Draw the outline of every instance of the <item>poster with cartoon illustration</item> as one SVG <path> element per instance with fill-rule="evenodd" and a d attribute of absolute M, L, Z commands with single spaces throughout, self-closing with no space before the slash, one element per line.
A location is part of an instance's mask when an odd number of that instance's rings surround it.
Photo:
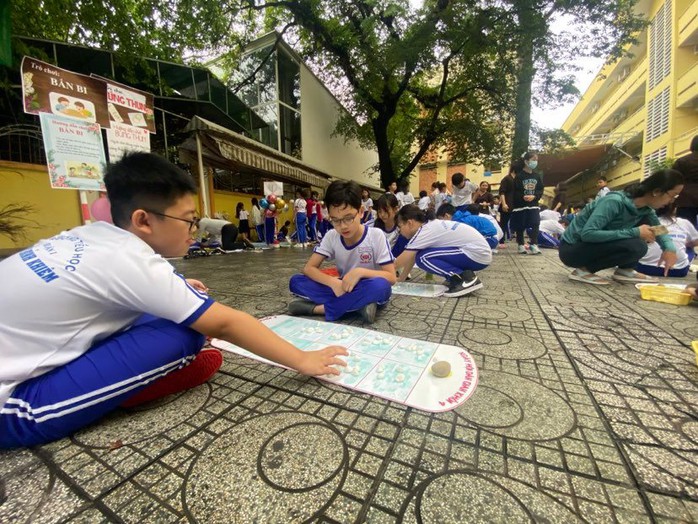
<path fill-rule="evenodd" d="M 92 74 L 91 77 L 104 81 L 106 85 L 106 92 L 109 114 L 112 122 L 129 125 L 138 128 L 146 129 L 150 133 L 156 133 L 154 114 L 154 94 L 136 89 L 130 86 L 118 83 L 111 79 Z"/>
<path fill-rule="evenodd" d="M 98 79 L 68 71 L 37 59 L 25 56 L 22 61 L 21 69 L 22 73 L 22 88 L 24 112 L 32 114 L 47 113 L 88 123 L 98 123 L 101 127 L 109 128 L 110 122 L 107 101 L 106 83 Z"/>
<path fill-rule="evenodd" d="M 46 113 L 39 113 L 48 166 L 51 188 L 105 191 L 103 178 L 106 162 L 100 125 L 96 123 L 83 123 L 67 117 Z"/>

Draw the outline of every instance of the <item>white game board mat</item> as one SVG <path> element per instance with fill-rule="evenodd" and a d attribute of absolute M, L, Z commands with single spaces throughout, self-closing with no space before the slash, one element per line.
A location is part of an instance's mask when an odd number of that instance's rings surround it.
<path fill-rule="evenodd" d="M 429 412 L 440 412 L 449 411 L 463 404 L 475 391 L 478 381 L 478 369 L 472 357 L 464 348 L 402 337 L 357 327 L 282 315 L 263 318 L 263 323 L 280 336 L 305 351 L 319 350 L 329 345 L 341 345 L 348 348 L 347 367 L 339 367 L 342 372 L 339 376 L 321 376 L 316 378 L 355 390 Z M 273 365 L 282 366 L 220 339 L 215 339 L 210 343 L 219 349 Z M 448 361 L 451 366 L 451 373 L 445 378 L 436 378 L 429 369 L 436 361 Z"/>
<path fill-rule="evenodd" d="M 392 293 L 398 295 L 404 295 L 422 297 L 440 297 L 448 289 L 446 286 L 438 284 L 431 284 L 407 282 L 398 282 L 392 286 Z"/>

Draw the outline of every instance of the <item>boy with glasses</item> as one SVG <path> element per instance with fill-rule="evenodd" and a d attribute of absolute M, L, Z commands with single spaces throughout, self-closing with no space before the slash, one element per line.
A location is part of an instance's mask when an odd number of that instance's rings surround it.
<path fill-rule="evenodd" d="M 148 153 L 132 153 L 108 167 L 105 179 L 114 225 L 101 222 L 78 227 L 40 242 L 0 262 L 0 281 L 4 282 L 0 303 L 0 332 L 0 448 L 37 445 L 65 437 L 120 406 L 132 406 L 197 386 L 210 378 L 222 364 L 220 351 L 203 348 L 206 335 L 223 339 L 308 375 L 339 374 L 333 365 L 342 365 L 346 350 L 335 345 L 316 352 L 304 352 L 283 340 L 253 317 L 213 301 L 202 282 L 181 277 L 163 257 L 181 256 L 188 251 L 197 222 L 194 195 L 197 190 L 190 176 L 161 157 Z"/>
<path fill-rule="evenodd" d="M 302 275 L 294 275 L 289 282 L 290 291 L 304 299 L 289 303 L 289 314 L 294 315 L 324 315 L 327 321 L 337 320 L 348 312 L 359 311 L 365 323 L 373 323 L 378 305 L 386 304 L 391 294 L 391 287 L 396 281 L 394 259 L 387 241 L 382 231 L 360 224 L 363 211 L 360 186 L 356 182 L 339 180 L 331 183 L 326 192 L 324 200 L 328 210 L 329 220 L 334 229 L 327 232 L 304 267 Z M 324 274 L 319 267 L 325 259 L 335 261 L 340 277 Z"/>

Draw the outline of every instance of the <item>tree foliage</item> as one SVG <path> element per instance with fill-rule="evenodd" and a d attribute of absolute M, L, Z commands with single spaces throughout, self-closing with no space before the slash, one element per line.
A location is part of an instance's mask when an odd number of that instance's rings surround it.
<path fill-rule="evenodd" d="M 507 12 L 512 26 L 515 55 L 516 113 L 512 150 L 512 159 L 528 149 L 531 136 L 531 122 L 530 117 L 532 100 L 538 107 L 553 106 L 572 101 L 579 95 L 572 73 L 580 69 L 578 64 L 581 57 L 606 57 L 610 64 L 626 52 L 630 44 L 635 44 L 639 31 L 647 24 L 644 15 L 635 11 L 636 0 L 494 0 Z"/>
<path fill-rule="evenodd" d="M 572 76 L 577 56 L 619 56 L 643 22 L 632 10 L 636 0 L 425 0 L 419 9 L 406 0 L 165 0 L 13 0 L 14 34 L 65 41 L 117 51 L 127 56 L 146 56 L 172 61 L 202 62 L 222 54 L 224 67 L 234 68 L 241 49 L 253 38 L 270 29 L 278 30 L 346 106 L 351 116 L 338 122 L 337 131 L 377 150 L 382 185 L 409 176 L 425 152 L 443 147 L 460 160 L 498 163 L 503 160 L 513 127 L 513 155 L 517 156 L 529 146 L 531 102 L 544 106 L 571 100 L 578 95 Z M 570 31 L 558 31 L 561 21 L 570 23 Z"/>

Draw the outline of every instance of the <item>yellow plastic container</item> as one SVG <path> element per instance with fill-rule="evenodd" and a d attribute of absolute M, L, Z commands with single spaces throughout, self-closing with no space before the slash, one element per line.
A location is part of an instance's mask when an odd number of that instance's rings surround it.
<path fill-rule="evenodd" d="M 680 289 L 666 287 L 659 285 L 644 285 L 639 287 L 642 299 L 678 305 L 687 305 L 691 303 L 692 295 Z"/>
<path fill-rule="evenodd" d="M 692 342 L 692 347 L 696 355 L 696 364 L 698 367 L 698 340 L 696 340 Z"/>

